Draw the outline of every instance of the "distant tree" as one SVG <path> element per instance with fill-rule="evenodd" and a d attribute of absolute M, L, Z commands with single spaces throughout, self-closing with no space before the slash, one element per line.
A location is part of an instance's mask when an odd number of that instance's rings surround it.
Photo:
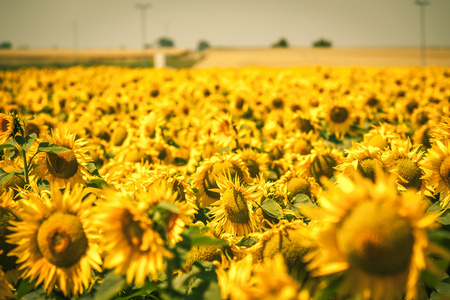
<path fill-rule="evenodd" d="M 332 47 L 332 42 L 329 40 L 322 38 L 313 42 L 313 47 L 328 48 Z"/>
<path fill-rule="evenodd" d="M 280 40 L 272 45 L 273 48 L 285 48 L 289 47 L 289 45 L 286 39 L 285 38 L 281 38 Z"/>
<path fill-rule="evenodd" d="M 8 41 L 4 41 L 0 43 L 0 49 L 11 49 L 12 47 L 12 43 Z"/>
<path fill-rule="evenodd" d="M 167 37 L 161 37 L 158 41 L 158 45 L 161 47 L 174 47 L 174 43 L 173 40 Z"/>
<path fill-rule="evenodd" d="M 198 51 L 200 51 L 210 48 L 210 44 L 206 41 L 205 40 L 201 40 L 201 42 L 200 40 L 197 47 Z"/>

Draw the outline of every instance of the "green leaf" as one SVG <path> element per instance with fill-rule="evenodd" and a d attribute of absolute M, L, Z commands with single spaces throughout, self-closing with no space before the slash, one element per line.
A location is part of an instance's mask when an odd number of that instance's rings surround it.
<path fill-rule="evenodd" d="M 442 282 L 436 287 L 436 291 L 443 295 L 450 295 L 450 284 L 448 283 Z"/>
<path fill-rule="evenodd" d="M 238 246 L 242 246 L 248 248 L 254 245 L 258 242 L 258 239 L 254 237 L 244 237 L 235 245 Z"/>
<path fill-rule="evenodd" d="M 151 294 L 153 291 L 157 290 L 157 286 L 154 282 L 148 282 L 141 287 L 134 287 L 119 294 L 115 299 L 120 299 L 125 300 L 134 298 L 139 296 L 143 296 Z"/>
<path fill-rule="evenodd" d="M 222 246 L 228 243 L 224 240 L 206 235 L 201 232 L 209 229 L 208 227 L 190 226 L 182 232 L 181 235 L 183 239 L 177 244 L 184 248 L 189 250 L 194 246 Z"/>
<path fill-rule="evenodd" d="M 294 206 L 299 207 L 303 205 L 311 206 L 315 206 L 314 205 L 311 201 L 309 197 L 305 194 L 298 194 L 294 197 L 293 204 Z"/>
<path fill-rule="evenodd" d="M 63 153 L 68 151 L 71 150 L 67 148 L 59 145 L 47 142 L 42 142 L 44 143 L 40 143 L 38 147 L 38 152 L 43 152 L 55 154 L 59 153 Z"/>
<path fill-rule="evenodd" d="M 450 209 L 447 209 L 438 219 L 437 221 L 442 224 L 445 225 L 450 225 Z"/>
<path fill-rule="evenodd" d="M 89 172 L 94 175 L 99 176 L 100 176 L 100 175 L 96 166 L 95 163 L 91 162 L 89 163 L 87 163 L 86 166 Z"/>
<path fill-rule="evenodd" d="M 36 140 L 37 136 L 35 133 L 31 133 L 31 134 L 25 137 L 25 138 L 21 136 L 16 136 L 15 138 L 17 143 L 21 146 L 24 151 L 29 151 L 34 141 Z"/>
<path fill-rule="evenodd" d="M 174 165 L 179 166 L 186 165 L 188 162 L 188 160 L 184 158 L 179 157 L 175 157 L 177 158 L 174 158 L 173 163 Z"/>
<path fill-rule="evenodd" d="M 275 218 L 279 218 L 283 217 L 283 214 L 281 209 L 279 206 L 273 199 L 269 198 L 265 198 L 262 203 L 261 206 L 261 207 L 265 213 L 266 212 L 270 217 Z"/>
<path fill-rule="evenodd" d="M 12 178 L 16 173 L 16 172 L 12 171 L 14 172 L 9 173 L 5 173 L 7 172 L 1 174 L 0 177 L 0 185 L 6 182 Z"/>
<path fill-rule="evenodd" d="M 87 185 L 88 187 L 92 187 L 100 189 L 103 189 L 105 187 L 109 187 L 109 185 L 105 180 L 101 179 L 94 179 L 89 183 Z"/>
<path fill-rule="evenodd" d="M 14 139 L 9 139 L 7 142 L 1 145 L 0 146 L 0 150 L 7 149 L 16 149 L 16 147 Z"/>
<path fill-rule="evenodd" d="M 169 211 L 175 214 L 179 214 L 180 213 L 180 209 L 179 206 L 174 203 L 170 203 L 165 201 L 161 201 L 157 206 L 159 208 L 161 208 L 165 210 Z"/>
<path fill-rule="evenodd" d="M 34 291 L 25 295 L 18 299 L 25 300 L 45 300 L 50 298 L 47 298 L 46 293 L 43 289 L 39 289 L 41 290 Z M 51 297 L 50 299 L 52 299 Z"/>
<path fill-rule="evenodd" d="M 18 284 L 18 286 L 15 294 L 19 299 L 21 298 L 32 291 L 34 289 L 36 282 L 36 280 L 31 282 L 26 279 L 21 279 Z"/>
<path fill-rule="evenodd" d="M 28 118 L 20 118 L 20 121 L 24 124 L 28 121 L 35 119 L 34 116 L 32 116 Z"/>
<path fill-rule="evenodd" d="M 123 276 L 119 276 L 111 272 L 105 276 L 104 280 L 100 283 L 96 293 L 95 296 L 95 300 L 106 300 L 114 298 L 119 292 L 123 290 L 126 284 L 126 280 Z"/>
<path fill-rule="evenodd" d="M 199 194 L 199 190 L 196 188 L 192 188 L 193 192 L 197 194 L 198 192 Z"/>

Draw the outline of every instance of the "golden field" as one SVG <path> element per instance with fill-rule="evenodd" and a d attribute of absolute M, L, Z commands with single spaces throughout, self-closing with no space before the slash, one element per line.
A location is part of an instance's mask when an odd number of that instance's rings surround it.
<path fill-rule="evenodd" d="M 0 72 L 0 299 L 135 299 L 444 299 L 449 296 L 450 246 L 450 67 L 314 66 L 294 67 L 239 67 L 167 69 L 113 67 L 29 68 Z M 268 66 L 270 59 L 296 58 L 301 51 L 274 49 L 260 52 Z M 230 59 L 229 64 L 257 64 L 259 57 Z M 229 50 L 207 50 L 204 62 L 218 53 Z M 332 49 L 314 49 L 325 59 Z M 348 63 L 359 54 L 345 51 Z M 395 62 L 401 52 L 390 57 Z"/>

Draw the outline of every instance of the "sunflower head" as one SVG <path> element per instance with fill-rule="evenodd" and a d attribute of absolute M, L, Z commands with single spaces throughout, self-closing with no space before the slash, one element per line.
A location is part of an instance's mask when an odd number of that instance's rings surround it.
<path fill-rule="evenodd" d="M 0 113 L 0 144 L 4 143 L 19 130 L 18 129 L 18 124 L 20 128 L 20 124 L 16 117 L 12 116 L 14 115 L 8 114 Z"/>
<path fill-rule="evenodd" d="M 417 164 L 407 158 L 399 158 L 396 162 L 396 167 L 399 177 L 400 175 L 399 182 L 406 188 L 414 188 L 419 190 L 422 184 L 422 179 L 421 181 L 422 174 L 421 170 Z"/>
<path fill-rule="evenodd" d="M 311 198 L 311 185 L 309 181 L 304 178 L 299 178 L 295 177 L 290 179 L 287 183 L 287 193 L 288 193 L 293 197 L 294 197 L 299 194 L 304 194 Z"/>
<path fill-rule="evenodd" d="M 69 150 L 62 153 L 47 153 L 47 157 L 46 164 L 49 172 L 54 176 L 59 178 L 68 179 L 75 175 L 77 172 L 79 164 L 73 151 Z"/>
<path fill-rule="evenodd" d="M 11 244 L 6 241 L 6 236 L 12 232 L 8 228 L 10 225 L 10 221 L 17 221 L 16 210 L 17 205 L 13 199 L 13 192 L 10 190 L 2 195 L 0 202 L 0 249 L 4 250 L 0 254 L 0 265 L 3 270 L 7 271 L 15 267 L 16 263 L 16 256 L 7 256 L 8 254 L 15 246 Z"/>
<path fill-rule="evenodd" d="M 283 223 L 263 234 L 261 241 L 262 248 L 260 254 L 262 259 L 265 260 L 274 258 L 277 254 L 281 254 L 284 260 L 286 266 L 290 274 L 295 278 L 300 279 L 300 276 L 304 275 L 306 270 L 305 255 L 316 248 L 317 244 L 313 240 L 305 225 L 300 222 L 295 222 L 290 224 Z"/>
<path fill-rule="evenodd" d="M 368 157 L 358 162 L 358 164 L 357 171 L 358 171 L 360 175 L 371 180 L 375 182 L 377 170 L 381 170 L 385 169 L 383 164 L 379 159 L 371 157 Z"/>
<path fill-rule="evenodd" d="M 88 241 L 84 232 L 82 224 L 79 218 L 70 213 L 56 212 L 44 221 L 39 228 L 37 236 L 37 241 L 41 254 L 52 264 L 61 268 L 68 268 L 76 264 L 86 252 L 88 248 Z"/>
<path fill-rule="evenodd" d="M 311 163 L 309 171 L 310 171 L 311 175 L 315 178 L 317 182 L 321 182 L 321 178 L 323 177 L 330 178 L 333 176 L 335 170 L 334 169 L 337 165 L 335 158 L 330 155 L 326 154 L 320 154 L 316 156 L 315 156 Z"/>
<path fill-rule="evenodd" d="M 377 276 L 382 276 L 393 275 L 408 269 L 412 255 L 414 242 L 413 228 L 407 219 L 400 216 L 394 207 L 388 204 L 368 201 L 360 204 L 352 209 L 349 215 L 342 222 L 337 232 L 337 241 L 338 245 L 351 264 L 369 274 Z"/>

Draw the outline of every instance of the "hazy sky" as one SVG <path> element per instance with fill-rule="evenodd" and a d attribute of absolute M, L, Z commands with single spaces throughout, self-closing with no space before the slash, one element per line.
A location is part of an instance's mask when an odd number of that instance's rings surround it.
<path fill-rule="evenodd" d="M 420 18 L 419 7 L 414 4 L 414 0 L 149 0 L 0 0 L 0 41 L 11 41 L 14 47 L 27 45 L 32 48 L 48 48 L 52 47 L 69 48 L 74 46 L 74 28 L 78 28 L 78 44 L 80 48 L 139 48 L 141 43 L 140 11 L 135 7 L 137 3 L 151 3 L 152 7 L 146 11 L 147 21 L 147 43 L 154 43 L 160 36 L 170 36 L 177 46 L 195 48 L 201 39 L 207 40 L 212 46 L 239 46 L 246 47 L 269 46 L 284 36 L 292 47 L 309 47 L 314 40 L 323 37 L 331 40 L 336 47 L 346 47 L 397 46 L 404 47 L 420 45 Z M 450 0 L 431 0 L 431 5 L 426 7 L 426 27 L 427 45 L 432 46 L 450 47 Z"/>

